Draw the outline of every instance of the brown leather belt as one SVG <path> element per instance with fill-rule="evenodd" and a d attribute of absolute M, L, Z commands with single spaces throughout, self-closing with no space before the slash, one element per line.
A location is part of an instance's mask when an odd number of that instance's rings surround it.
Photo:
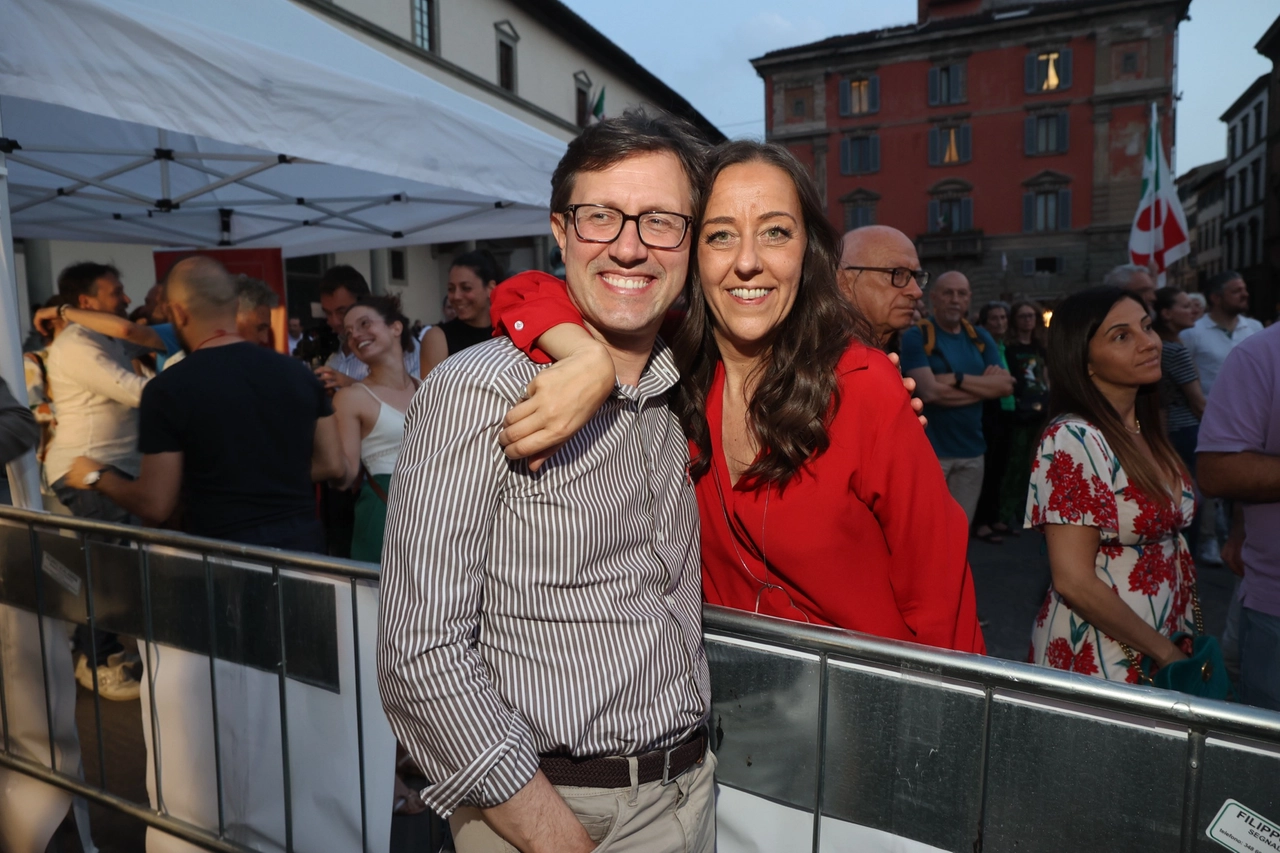
<path fill-rule="evenodd" d="M 606 757 L 579 759 L 562 756 L 540 756 L 539 763 L 540 768 L 552 784 L 559 786 L 600 788 L 625 788 L 631 785 L 629 762 L 626 757 Z M 668 749 L 655 750 L 636 757 L 638 766 L 638 784 L 644 784 L 660 780 L 664 785 L 672 782 L 689 769 L 703 761 L 706 747 L 705 731 L 701 731 L 681 745 Z"/>

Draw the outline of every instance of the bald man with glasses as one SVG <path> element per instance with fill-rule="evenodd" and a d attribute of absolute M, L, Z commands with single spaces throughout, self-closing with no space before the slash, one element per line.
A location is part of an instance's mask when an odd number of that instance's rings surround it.
<path fill-rule="evenodd" d="M 869 319 L 881 349 L 895 349 L 896 337 L 911 325 L 916 304 L 929 280 L 929 274 L 921 270 L 915 245 L 904 233 L 888 226 L 872 225 L 850 231 L 843 237 L 839 281 L 842 292 Z"/>

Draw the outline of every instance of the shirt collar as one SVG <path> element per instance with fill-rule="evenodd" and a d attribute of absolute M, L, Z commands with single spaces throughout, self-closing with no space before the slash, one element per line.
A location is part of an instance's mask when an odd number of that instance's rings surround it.
<path fill-rule="evenodd" d="M 642 401 L 665 393 L 679 381 L 679 374 L 672 351 L 662 338 L 657 337 L 651 355 L 642 373 L 637 387 L 616 385 L 614 393 L 626 399 Z"/>

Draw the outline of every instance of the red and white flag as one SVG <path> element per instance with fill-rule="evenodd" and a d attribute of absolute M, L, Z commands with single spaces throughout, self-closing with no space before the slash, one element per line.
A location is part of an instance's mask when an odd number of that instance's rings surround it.
<path fill-rule="evenodd" d="M 1151 120 L 1146 145 L 1143 170 L 1142 196 L 1132 226 L 1128 249 L 1131 262 L 1138 265 L 1154 265 L 1158 278 L 1158 286 L 1164 286 L 1166 268 L 1191 252 L 1186 220 L 1161 142 L 1155 102 L 1151 106 Z"/>

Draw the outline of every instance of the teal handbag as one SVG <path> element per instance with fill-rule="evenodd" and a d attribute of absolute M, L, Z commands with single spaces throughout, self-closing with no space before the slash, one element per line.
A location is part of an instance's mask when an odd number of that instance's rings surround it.
<path fill-rule="evenodd" d="M 1192 651 L 1187 659 L 1174 662 L 1157 669 L 1153 677 L 1151 671 L 1155 665 L 1151 657 L 1145 657 L 1139 662 L 1133 649 L 1125 644 L 1119 643 L 1130 662 L 1141 674 L 1142 683 L 1207 699 L 1228 700 L 1232 698 L 1230 683 L 1221 648 L 1216 638 L 1206 635 L 1196 584 L 1190 584 L 1196 633 L 1177 632 L 1170 638 L 1175 645 L 1188 638 L 1192 643 Z M 1178 556 L 1179 579 L 1185 581 L 1182 571 L 1182 543 L 1179 541 Z"/>

